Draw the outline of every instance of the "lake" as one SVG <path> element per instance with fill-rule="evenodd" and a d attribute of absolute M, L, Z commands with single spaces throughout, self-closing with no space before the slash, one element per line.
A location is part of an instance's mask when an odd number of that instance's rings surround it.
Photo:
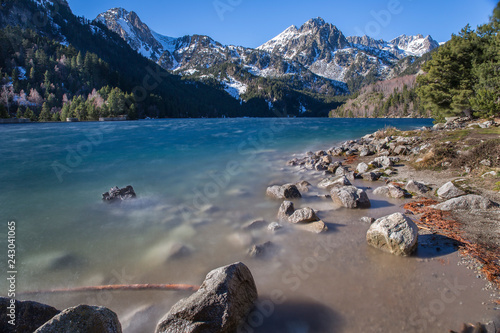
<path fill-rule="evenodd" d="M 462 322 L 485 320 L 493 313 L 480 303 L 489 297 L 482 280 L 475 279 L 474 273 L 461 266 L 456 252 L 452 251 L 437 258 L 420 251 L 410 259 L 391 256 L 366 246 L 365 236 L 368 226 L 358 220 L 363 216 L 379 217 L 402 209 L 403 200 L 376 198 L 368 187 L 375 184 L 358 181 L 354 185 L 366 188 L 374 206 L 369 210 L 334 209 L 331 199 L 319 201 L 307 196 L 295 207 L 308 205 L 318 211 L 330 230 L 324 235 L 310 234 L 287 228 L 275 234 L 265 230 L 242 231 L 241 226 L 258 218 L 273 223 L 280 203 L 265 197 L 266 186 L 308 180 L 320 181 L 322 175 L 302 172 L 284 165 L 295 154 L 328 148 L 345 140 L 354 139 L 388 126 L 410 129 L 433 125 L 429 119 L 250 119 L 181 119 L 96 123 L 37 123 L 0 126 L 0 215 L 3 220 L 0 232 L 2 245 L 7 238 L 7 221 L 17 222 L 17 291 L 113 284 L 150 283 L 186 283 L 199 285 L 210 270 L 238 261 L 246 263 L 254 274 L 261 301 L 278 292 L 284 302 L 273 303 L 271 312 L 264 311 L 251 327 L 256 332 L 443 332 L 460 326 Z M 119 314 L 125 332 L 152 332 L 158 320 L 186 293 L 146 291 L 52 295 L 40 294 L 30 298 L 62 309 L 82 303 L 107 306 Z M 100 195 L 113 187 L 134 186 L 137 199 L 116 204 L 103 203 Z M 274 256 L 264 260 L 250 258 L 247 253 L 250 246 L 272 240 L 280 251 Z M 7 282 L 0 281 L 1 295 L 7 292 Z M 173 249 L 181 247 L 181 255 L 173 255 Z"/>

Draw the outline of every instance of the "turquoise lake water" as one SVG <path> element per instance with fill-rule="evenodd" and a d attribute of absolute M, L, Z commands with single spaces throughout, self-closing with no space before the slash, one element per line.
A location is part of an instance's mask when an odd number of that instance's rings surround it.
<path fill-rule="evenodd" d="M 295 304 L 311 304 L 336 319 L 337 323 L 315 329 L 311 323 L 289 324 L 293 327 L 308 326 L 308 330 L 281 330 L 285 332 L 354 332 L 376 327 L 372 332 L 420 332 L 407 321 L 409 315 L 427 305 L 436 297 L 431 288 L 442 282 L 431 281 L 420 273 L 436 270 L 448 275 L 450 271 L 430 263 L 427 268 L 417 269 L 421 263 L 414 260 L 388 257 L 367 249 L 363 239 L 367 226 L 346 222 L 357 220 L 367 212 L 329 211 L 331 203 L 313 203 L 320 211 L 325 207 L 324 219 L 332 230 L 323 240 L 337 249 L 325 265 L 308 275 L 299 292 L 292 290 L 292 276 L 283 276 L 317 247 L 320 237 L 285 232 L 274 240 L 283 247 L 280 255 L 267 263 L 246 257 L 247 248 L 271 237 L 264 231 L 247 234 L 241 232 L 241 224 L 260 218 L 272 222 L 280 204 L 265 198 L 265 190 L 268 185 L 298 181 L 306 176 L 285 167 L 285 162 L 293 156 L 311 150 L 326 149 L 345 140 L 357 138 L 387 126 L 410 129 L 433 125 L 429 119 L 175 119 L 164 120 L 103 123 L 61 123 L 6 125 L 0 126 L 0 216 L 3 221 L 0 237 L 6 239 L 7 221 L 15 221 L 17 226 L 17 260 L 19 272 L 17 287 L 19 291 L 118 283 L 200 283 L 210 269 L 242 260 L 252 268 L 261 295 L 282 287 L 292 303 L 282 316 L 293 313 Z M 123 322 L 137 314 L 137 309 L 143 307 L 148 327 L 153 326 L 170 305 L 185 295 L 174 293 L 167 297 L 146 292 L 141 294 L 39 296 L 35 298 L 61 308 L 82 303 L 90 303 L 108 306 L 118 313 Z M 114 205 L 102 202 L 101 195 L 112 187 L 132 185 L 139 197 L 135 200 Z M 384 294 L 391 289 L 397 295 L 406 284 L 417 296 L 412 304 L 401 303 Z M 438 326 L 447 325 L 468 313 L 458 306 L 444 309 Z M 192 254 L 177 260 L 165 259 L 174 244 L 183 244 Z M 390 203 L 374 200 L 373 214 L 396 209 L 402 202 Z M 392 319 L 373 324 L 377 317 L 391 313 Z M 125 324 L 125 332 L 142 332 L 131 324 Z M 354 320 L 360 312 L 368 313 L 366 320 Z M 386 310 L 375 306 L 378 299 L 386 303 Z M 432 328 L 435 322 L 429 322 L 426 332 L 440 331 Z M 262 332 L 274 324 L 259 325 Z M 336 248 L 349 241 L 351 247 Z M 479 308 L 471 313 L 485 313 Z M 372 287 L 378 280 L 380 289 Z"/>

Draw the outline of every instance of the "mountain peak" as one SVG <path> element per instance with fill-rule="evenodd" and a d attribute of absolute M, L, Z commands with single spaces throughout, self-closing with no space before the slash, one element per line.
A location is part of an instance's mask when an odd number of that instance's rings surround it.
<path fill-rule="evenodd" d="M 323 18 L 319 17 L 315 18 L 313 18 L 307 21 L 304 25 L 308 26 L 312 26 L 321 27 L 325 25 L 326 25 L 326 23 Z"/>

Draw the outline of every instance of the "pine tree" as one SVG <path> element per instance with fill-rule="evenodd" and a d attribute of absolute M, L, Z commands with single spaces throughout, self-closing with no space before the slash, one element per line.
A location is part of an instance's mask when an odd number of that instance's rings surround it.
<path fill-rule="evenodd" d="M 39 116 L 39 121 L 44 121 L 42 122 L 49 121 L 52 119 L 52 115 L 51 115 L 49 106 L 47 102 L 43 103 L 42 109 Z"/>
<path fill-rule="evenodd" d="M 0 118 L 10 118 L 9 113 L 8 113 L 6 108 L 5 107 L 5 106 L 0 104 Z"/>
<path fill-rule="evenodd" d="M 30 82 L 34 82 L 35 80 L 35 68 L 33 67 L 31 67 L 29 74 L 29 78 Z"/>
<path fill-rule="evenodd" d="M 55 122 L 61 121 L 60 114 L 59 112 L 55 112 L 51 114 L 53 115 L 52 116 L 51 120 Z"/>
<path fill-rule="evenodd" d="M 30 119 L 32 121 L 36 121 L 37 119 L 37 118 L 34 112 L 28 107 L 25 112 L 24 115 L 24 117 Z"/>
<path fill-rule="evenodd" d="M 417 77 L 417 81 L 419 85 L 417 92 L 425 106 L 433 111 L 433 115 L 436 119 L 440 120 L 447 116 L 463 115 L 462 114 L 471 112 L 470 99 L 473 90 L 474 82 L 472 76 L 473 57 L 476 52 L 475 42 L 477 35 L 471 30 L 469 26 L 466 26 L 459 35 L 453 35 L 451 40 L 440 48 L 433 56 L 431 60 L 424 65 L 423 70 L 428 74 Z"/>
<path fill-rule="evenodd" d="M 21 107 L 19 107 L 16 115 L 16 118 L 21 119 L 21 118 L 25 118 L 24 112 L 23 111 Z"/>

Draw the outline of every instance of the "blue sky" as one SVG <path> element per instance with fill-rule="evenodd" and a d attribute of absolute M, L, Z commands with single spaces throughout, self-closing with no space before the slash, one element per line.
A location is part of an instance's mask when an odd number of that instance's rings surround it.
<path fill-rule="evenodd" d="M 231 44 L 249 47 L 256 47 L 277 35 L 291 25 L 299 26 L 311 18 L 320 16 L 327 22 L 334 24 L 348 36 L 366 34 L 375 38 L 389 40 L 402 34 L 412 35 L 420 33 L 424 35 L 430 34 L 433 38 L 441 42 L 449 39 L 452 33 L 456 33 L 468 23 L 474 27 L 487 21 L 498 0 L 361 0 L 357 1 L 335 0 L 180 0 L 173 1 L 168 0 L 68 0 L 73 12 L 77 15 L 92 19 L 102 12 L 114 7 L 122 7 L 130 11 L 135 11 L 143 21 L 158 33 L 173 37 L 195 34 L 207 35 L 224 44 Z"/>

